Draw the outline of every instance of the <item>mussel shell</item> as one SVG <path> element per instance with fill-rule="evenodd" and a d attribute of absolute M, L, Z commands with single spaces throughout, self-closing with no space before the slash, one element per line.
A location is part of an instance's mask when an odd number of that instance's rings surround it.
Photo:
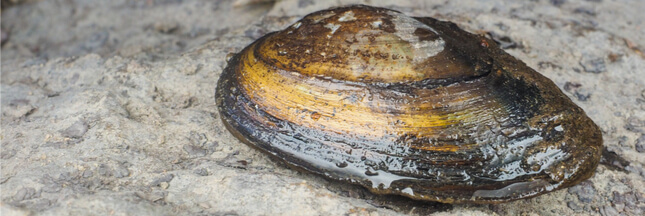
<path fill-rule="evenodd" d="M 408 17 L 396 11 L 360 5 L 356 5 L 311 13 L 285 30 L 271 33 L 257 40 L 230 59 L 218 82 L 216 98 L 221 117 L 228 130 L 242 141 L 272 155 L 290 165 L 331 178 L 365 186 L 374 193 L 403 195 L 414 199 L 454 203 L 496 203 L 530 197 L 576 184 L 592 176 L 599 161 L 602 145 L 601 131 L 585 113 L 561 92 L 554 83 L 497 47 L 489 39 L 463 31 L 454 24 L 426 17 Z"/>

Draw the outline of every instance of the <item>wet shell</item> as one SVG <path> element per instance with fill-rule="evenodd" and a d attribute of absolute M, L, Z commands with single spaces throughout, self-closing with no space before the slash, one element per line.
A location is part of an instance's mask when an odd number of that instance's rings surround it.
<path fill-rule="evenodd" d="M 398 194 L 415 199 L 453 203 L 496 203 L 530 197 L 574 185 L 592 176 L 600 158 L 602 143 L 600 130 L 585 113 L 561 92 L 554 83 L 497 47 L 493 41 L 461 30 L 455 24 L 425 17 L 409 17 L 397 11 L 360 5 L 314 12 L 282 31 L 271 33 L 256 41 L 231 58 L 218 83 L 216 98 L 223 123 L 237 138 L 296 167 L 331 178 L 361 185 L 378 194 Z"/>

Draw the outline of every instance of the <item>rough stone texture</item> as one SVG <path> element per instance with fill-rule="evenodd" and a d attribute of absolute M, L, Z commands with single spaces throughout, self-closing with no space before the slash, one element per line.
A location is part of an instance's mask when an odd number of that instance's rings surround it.
<path fill-rule="evenodd" d="M 639 139 L 645 132 L 645 16 L 645 2 L 636 0 L 628 1 L 541 0 L 531 1 L 474 0 L 454 1 L 349 1 L 344 3 L 364 3 L 396 9 L 414 16 L 429 16 L 452 21 L 469 31 L 488 35 L 497 40 L 509 52 L 551 79 L 602 128 L 606 149 L 629 162 L 623 170 L 601 165 L 594 176 L 580 185 L 531 199 L 496 205 L 433 205 L 407 201 L 403 198 L 375 196 L 361 188 L 336 182 L 290 169 L 236 140 L 221 124 L 214 101 L 215 84 L 230 52 L 236 52 L 260 36 L 285 27 L 309 12 L 340 5 L 337 1 L 284 0 L 280 1 L 182 1 L 164 0 L 142 1 L 80 1 L 49 0 L 28 2 L 2 9 L 3 43 L 2 47 L 1 76 L 0 210 L 2 215 L 44 214 L 49 215 L 166 215 L 189 214 L 227 215 L 384 215 L 436 213 L 440 215 L 570 215 L 574 214 L 639 215 L 644 211 L 645 159 L 637 150 L 643 148 Z"/>

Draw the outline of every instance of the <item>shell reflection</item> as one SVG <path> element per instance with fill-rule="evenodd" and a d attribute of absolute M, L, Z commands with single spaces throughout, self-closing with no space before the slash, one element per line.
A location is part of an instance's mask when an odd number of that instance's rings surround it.
<path fill-rule="evenodd" d="M 256 41 L 231 58 L 218 83 L 216 98 L 223 122 L 237 138 L 284 161 L 290 165 L 331 178 L 362 185 L 379 194 L 398 194 L 416 199 L 453 203 L 495 203 L 530 197 L 576 184 L 592 176 L 600 157 L 602 139 L 599 128 L 549 80 L 497 47 L 488 39 L 465 32 L 452 23 L 425 17 L 409 17 L 397 11 L 360 5 L 314 12 L 282 31 L 271 33 Z"/>

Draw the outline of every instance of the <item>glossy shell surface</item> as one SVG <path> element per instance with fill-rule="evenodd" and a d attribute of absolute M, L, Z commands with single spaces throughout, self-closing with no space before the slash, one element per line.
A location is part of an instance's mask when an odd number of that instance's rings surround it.
<path fill-rule="evenodd" d="M 530 197 L 576 184 L 592 176 L 600 158 L 602 143 L 601 131 L 585 113 L 561 92 L 554 83 L 497 47 L 493 41 L 461 30 L 455 24 L 425 17 L 410 17 L 396 11 L 359 5 L 314 12 L 281 31 L 271 33 L 256 41 L 231 58 L 218 83 L 216 98 L 223 123 L 237 138 L 293 166 L 334 179 L 361 185 L 378 194 L 397 194 L 415 199 L 453 203 L 496 203 Z"/>

